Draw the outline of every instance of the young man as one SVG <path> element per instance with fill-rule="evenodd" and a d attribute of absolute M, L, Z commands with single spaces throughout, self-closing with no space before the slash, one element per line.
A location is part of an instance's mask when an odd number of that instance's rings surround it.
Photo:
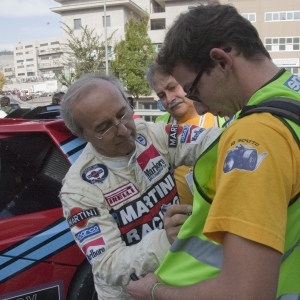
<path fill-rule="evenodd" d="M 222 124 L 225 123 L 225 119 L 216 117 L 209 113 L 199 115 L 195 109 L 193 101 L 185 97 L 185 93 L 174 77 L 164 71 L 164 69 L 154 62 L 152 62 L 147 71 L 147 77 L 150 87 L 155 91 L 167 113 L 156 118 L 155 122 L 162 121 L 166 123 L 176 124 L 180 125 L 189 124 L 206 128 L 215 127 L 221 127 Z M 193 176 L 192 174 L 193 166 L 181 166 L 174 170 L 174 175 L 181 205 L 182 204 L 188 204 L 192 205 L 193 201 Z"/>
<path fill-rule="evenodd" d="M 149 274 L 144 278 L 129 284 L 128 290 L 134 299 L 149 299 L 149 293 L 154 300 L 175 299 L 254 299 L 269 300 L 296 299 L 300 297 L 300 202 L 299 198 L 300 184 L 299 125 L 286 119 L 279 119 L 269 113 L 255 113 L 239 119 L 241 110 L 270 98 L 288 98 L 297 103 L 300 101 L 300 79 L 283 69 L 279 69 L 272 61 L 252 24 L 240 15 L 233 6 L 216 4 L 191 8 L 188 12 L 180 15 L 166 36 L 164 46 L 158 56 L 158 63 L 173 75 L 187 93 L 186 97 L 192 99 L 199 114 L 209 111 L 215 115 L 232 117 L 228 126 L 198 160 L 194 168 L 195 194 L 192 214 L 184 224 L 166 257 L 156 274 Z M 157 285 L 157 281 L 165 283 Z"/>
<path fill-rule="evenodd" d="M 70 130 L 88 142 L 82 154 L 71 167 L 64 180 L 60 196 L 65 216 L 78 245 L 85 254 L 93 269 L 95 286 L 99 299 L 130 299 L 125 288 L 133 272 L 139 275 L 144 275 L 150 271 L 156 271 L 183 222 L 187 219 L 186 213 L 192 209 L 186 205 L 171 205 L 166 214 L 161 211 L 161 205 L 179 204 L 176 186 L 170 169 L 182 164 L 192 165 L 200 154 L 220 132 L 217 128 L 204 129 L 199 127 L 158 124 L 149 124 L 141 119 L 133 120 L 133 112 L 119 83 L 112 78 L 95 74 L 89 74 L 76 81 L 68 90 L 61 105 L 61 115 Z"/>

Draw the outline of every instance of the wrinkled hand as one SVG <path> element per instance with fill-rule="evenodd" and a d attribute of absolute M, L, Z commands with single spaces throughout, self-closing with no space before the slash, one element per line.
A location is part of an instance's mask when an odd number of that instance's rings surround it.
<path fill-rule="evenodd" d="M 149 300 L 149 296 L 151 291 L 151 288 L 155 282 L 161 282 L 160 278 L 156 275 L 152 273 L 148 273 L 145 277 L 140 277 L 139 275 L 139 280 L 135 281 L 130 281 L 128 286 L 127 287 L 127 292 L 131 295 L 134 300 Z"/>
<path fill-rule="evenodd" d="M 164 229 L 166 230 L 168 240 L 169 240 L 170 244 L 172 244 L 177 236 L 180 229 L 188 217 L 188 214 L 192 212 L 192 206 L 190 205 L 181 204 L 179 205 L 170 205 L 164 215 L 163 221 L 164 225 Z"/>

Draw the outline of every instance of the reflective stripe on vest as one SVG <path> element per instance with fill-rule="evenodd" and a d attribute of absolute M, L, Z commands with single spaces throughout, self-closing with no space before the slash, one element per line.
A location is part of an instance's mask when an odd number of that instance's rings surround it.
<path fill-rule="evenodd" d="M 172 245 L 169 252 L 186 252 L 200 262 L 201 262 L 219 269 L 221 269 L 223 261 L 223 255 L 222 246 L 215 244 L 211 242 L 202 240 L 195 236 L 191 236 L 193 237 L 187 238 L 182 240 L 177 238 Z M 198 250 L 201 249 L 201 251 Z"/>
<path fill-rule="evenodd" d="M 284 295 L 283 295 L 276 300 L 300 300 L 300 295 L 296 294 L 286 294 Z"/>

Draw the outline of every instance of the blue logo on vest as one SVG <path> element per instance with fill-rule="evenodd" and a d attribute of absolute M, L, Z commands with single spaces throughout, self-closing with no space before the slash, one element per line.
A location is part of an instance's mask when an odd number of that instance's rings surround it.
<path fill-rule="evenodd" d="M 82 179 L 88 182 L 93 184 L 96 183 L 103 183 L 103 181 L 107 178 L 108 174 L 108 170 L 106 166 L 102 164 L 96 164 L 94 165 L 89 167 L 84 170 L 82 174 Z"/>
<path fill-rule="evenodd" d="M 283 84 L 294 91 L 298 92 L 299 94 L 300 92 L 300 78 L 296 77 L 298 76 L 293 75 Z"/>

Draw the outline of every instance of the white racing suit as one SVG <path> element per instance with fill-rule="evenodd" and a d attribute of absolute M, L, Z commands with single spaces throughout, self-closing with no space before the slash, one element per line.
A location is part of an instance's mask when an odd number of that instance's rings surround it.
<path fill-rule="evenodd" d="M 192 125 L 183 126 L 161 123 L 149 124 L 139 118 L 136 122 L 137 128 L 136 147 L 132 155 L 117 157 L 107 157 L 99 154 L 89 142 L 78 160 L 72 165 L 63 182 L 63 186 L 60 195 L 64 213 L 73 234 L 76 242 L 92 265 L 96 290 L 100 299 L 131 299 L 124 287 L 130 282 L 130 274 L 134 272 L 139 276 L 156 270 L 170 247 L 163 225 L 163 214 L 160 209 L 162 204 L 179 204 L 179 199 L 171 169 L 181 165 L 193 165 L 200 154 L 216 137 L 220 133 L 218 128 L 203 129 Z"/>

